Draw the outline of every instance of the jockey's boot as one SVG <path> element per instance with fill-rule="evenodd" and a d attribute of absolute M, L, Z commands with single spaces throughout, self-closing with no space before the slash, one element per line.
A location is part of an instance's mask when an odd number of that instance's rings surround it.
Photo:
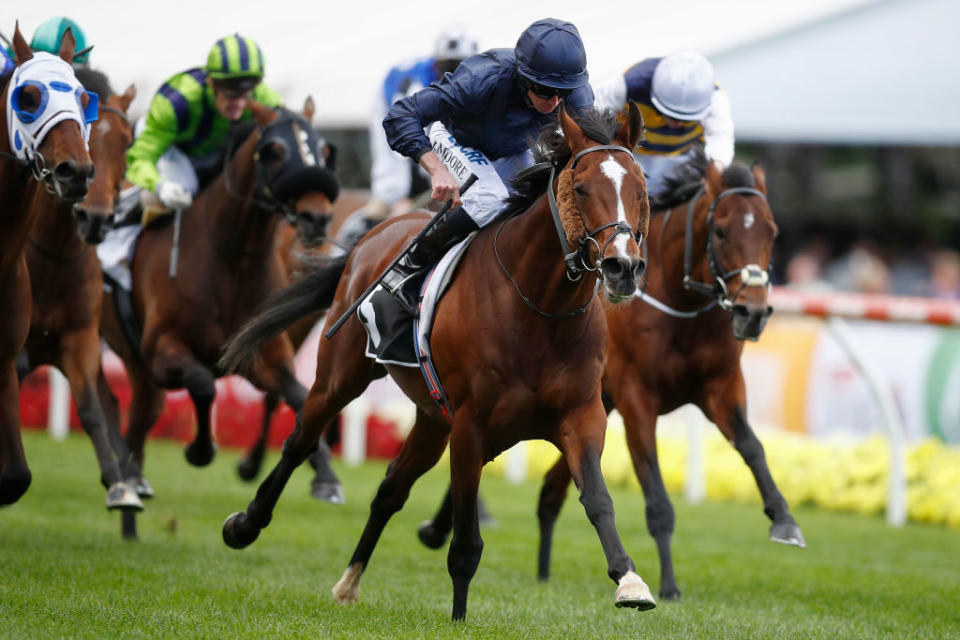
<path fill-rule="evenodd" d="M 383 276 L 382 285 L 399 300 L 411 313 L 415 313 L 417 297 L 422 274 L 440 258 L 446 250 L 480 227 L 461 206 L 448 211 L 416 244 L 409 249 L 397 265 Z"/>

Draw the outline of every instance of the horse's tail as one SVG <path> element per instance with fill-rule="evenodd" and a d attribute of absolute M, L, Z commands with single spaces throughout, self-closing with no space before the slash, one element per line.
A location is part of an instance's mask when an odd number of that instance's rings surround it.
<path fill-rule="evenodd" d="M 261 305 L 257 314 L 242 327 L 225 345 L 218 364 L 222 371 L 230 373 L 247 370 L 264 343 L 278 335 L 297 320 L 311 313 L 328 309 L 332 304 L 339 281 L 345 269 L 349 253 L 322 261 L 324 262 L 314 266 L 306 276 L 278 292 Z"/>

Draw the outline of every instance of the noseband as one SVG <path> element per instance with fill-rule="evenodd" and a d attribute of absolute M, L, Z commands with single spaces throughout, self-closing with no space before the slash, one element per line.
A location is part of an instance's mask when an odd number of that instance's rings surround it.
<path fill-rule="evenodd" d="M 635 231 L 627 224 L 619 220 L 601 225 L 592 231 L 584 225 L 585 234 L 578 241 L 578 247 L 571 251 L 566 232 L 562 222 L 553 186 L 557 166 L 552 162 L 541 162 L 528 167 L 517 174 L 517 179 L 549 169 L 549 178 L 547 184 L 547 194 L 549 206 L 564 256 L 567 278 L 572 282 L 578 282 L 585 272 L 595 272 L 599 274 L 594 291 L 598 288 L 603 277 L 600 268 L 606 248 L 612 240 L 621 234 L 630 234 L 640 243 L 641 235 L 639 228 Z M 494 253 L 501 269 L 519 296 L 526 305 L 541 316 L 553 319 L 566 319 L 583 314 L 592 302 L 592 298 L 583 306 L 567 312 L 553 313 L 542 310 L 529 298 L 525 296 L 503 263 L 497 249 L 497 240 L 507 221 L 505 219 L 498 228 L 494 238 Z M 581 157 L 589 153 L 606 150 L 620 151 L 628 153 L 633 161 L 633 154 L 629 149 L 618 145 L 598 145 L 582 150 L 573 156 L 568 169 L 573 169 Z M 596 237 L 601 231 L 612 227 L 618 230 L 608 238 L 601 247 Z M 590 244 L 597 246 L 598 256 L 594 264 L 588 264 Z"/>
<path fill-rule="evenodd" d="M 691 274 L 692 268 L 695 207 L 706 191 L 701 187 L 690 201 L 687 212 L 685 234 L 683 287 L 713 299 L 709 304 L 693 311 L 681 311 L 675 309 L 641 291 L 638 296 L 650 305 L 671 316 L 681 318 L 694 318 L 718 306 L 727 311 L 732 309 L 735 299 L 747 287 L 769 287 L 769 273 L 756 264 L 749 264 L 739 269 L 725 271 L 717 255 L 713 241 L 714 235 L 713 214 L 720 200 L 730 195 L 739 194 L 757 196 L 766 201 L 766 196 L 761 191 L 748 187 L 737 187 L 728 189 L 720 193 L 710 205 L 707 214 L 707 233 L 706 248 L 708 263 L 714 279 L 713 284 L 694 280 Z M 741 286 L 731 294 L 726 283 L 738 274 L 741 278 Z M 666 229 L 671 211 L 667 212 L 661 229 Z"/>

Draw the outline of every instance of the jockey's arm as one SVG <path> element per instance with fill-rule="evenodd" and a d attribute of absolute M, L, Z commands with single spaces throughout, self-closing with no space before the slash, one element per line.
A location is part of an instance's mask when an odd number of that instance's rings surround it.
<path fill-rule="evenodd" d="M 622 110 L 627 101 L 627 88 L 625 77 L 621 74 L 619 74 L 594 86 L 594 106 L 598 109 L 606 109 L 616 111 Z"/>
<path fill-rule="evenodd" d="M 709 109 L 702 122 L 704 133 L 705 146 L 704 150 L 708 161 L 716 161 L 727 167 L 732 161 L 734 156 L 734 125 L 729 97 L 724 88 L 718 87 L 713 92 Z"/>
<path fill-rule="evenodd" d="M 178 133 L 178 122 L 173 106 L 167 98 L 159 93 L 153 97 L 146 119 L 144 128 L 127 153 L 128 166 L 126 176 L 129 181 L 149 191 L 155 191 L 160 180 L 157 164 L 160 157 L 174 142 Z"/>

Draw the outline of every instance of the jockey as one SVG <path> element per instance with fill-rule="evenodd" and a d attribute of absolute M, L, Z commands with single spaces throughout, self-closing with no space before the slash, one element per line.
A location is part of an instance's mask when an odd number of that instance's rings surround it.
<path fill-rule="evenodd" d="M 87 46 L 85 34 L 78 24 L 69 18 L 61 16 L 57 16 L 47 20 L 38 27 L 30 43 L 30 47 L 35 51 L 42 51 L 58 55 L 65 30 L 70 28 L 75 41 L 75 53 L 73 63 L 76 66 L 88 64 L 89 53 L 93 46 Z"/>
<path fill-rule="evenodd" d="M 128 152 L 127 180 L 141 187 L 142 225 L 146 225 L 158 214 L 188 207 L 201 187 L 219 173 L 224 145 L 233 122 L 252 120 L 248 106 L 251 99 L 269 107 L 278 107 L 282 101 L 279 95 L 261 82 L 264 74 L 264 59 L 259 46 L 251 39 L 235 34 L 218 40 L 210 50 L 205 68 L 194 68 L 173 76 L 162 85 L 153 98 L 141 129 Z"/>
<path fill-rule="evenodd" d="M 382 124 L 392 149 L 418 162 L 430 175 L 433 200 L 453 200 L 453 206 L 383 279 L 385 287 L 399 297 L 402 284 L 436 260 L 446 248 L 494 220 L 508 195 L 508 184 L 517 172 L 533 162 L 527 143 L 546 125 L 556 121 L 554 113 L 562 100 L 574 111 L 589 107 L 595 102 L 586 67 L 586 54 L 577 28 L 569 22 L 547 18 L 533 23 L 521 34 L 514 49 L 492 49 L 464 60 L 456 70 L 421 90 L 394 103 Z M 461 198 L 457 188 L 473 173 L 479 179 Z"/>
<path fill-rule="evenodd" d="M 621 110 L 629 99 L 637 104 L 643 117 L 646 134 L 635 150 L 635 155 L 646 175 L 648 192 L 652 201 L 660 195 L 671 166 L 684 163 L 697 145 L 703 145 L 707 160 L 727 166 L 734 157 L 734 127 L 728 94 L 715 82 L 712 66 L 700 53 L 682 51 L 660 58 L 648 58 L 632 66 L 623 74 L 596 86 L 596 107 Z"/>

